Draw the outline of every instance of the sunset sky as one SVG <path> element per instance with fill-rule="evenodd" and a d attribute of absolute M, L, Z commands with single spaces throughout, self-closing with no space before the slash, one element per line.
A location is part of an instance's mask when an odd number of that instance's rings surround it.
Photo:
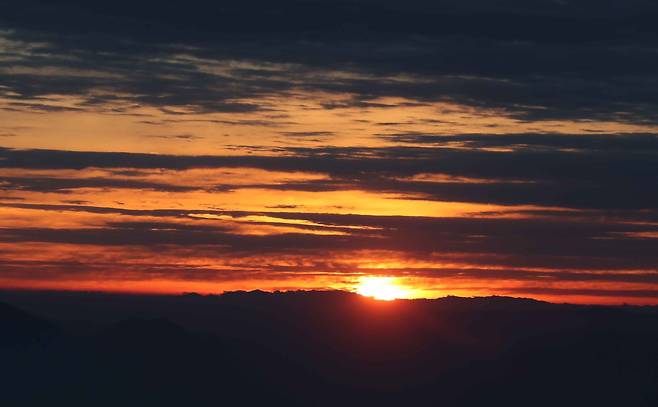
<path fill-rule="evenodd" d="M 346 0 L 338 2 L 311 0 L 204 2 L 50 1 L 5 1 L 0 12 L 0 288 L 172 293 L 247 290 L 344 289 L 353 291 L 373 281 L 393 281 L 402 297 L 506 295 L 562 302 L 658 304 L 658 3 L 654 1 L 570 0 L 433 0 Z"/>

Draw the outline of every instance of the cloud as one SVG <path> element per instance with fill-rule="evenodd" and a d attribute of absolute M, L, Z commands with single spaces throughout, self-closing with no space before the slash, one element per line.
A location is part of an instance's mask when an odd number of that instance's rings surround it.
<path fill-rule="evenodd" d="M 325 138 L 334 136 L 335 134 L 334 132 L 326 131 L 311 131 L 307 132 L 280 132 L 280 134 L 287 137 L 298 138 Z"/>
<path fill-rule="evenodd" d="M 542 287 L 538 288 L 525 288 L 514 290 L 507 290 L 510 294 L 515 293 L 524 293 L 525 295 L 540 294 L 575 296 L 596 296 L 613 297 L 628 298 L 632 297 L 649 298 L 658 298 L 658 290 L 621 290 L 599 289 L 585 289 L 563 288 L 553 288 Z"/>
<path fill-rule="evenodd" d="M 599 134 L 595 135 L 581 134 L 532 133 L 518 134 L 472 134 L 440 135 L 416 133 L 382 134 L 381 138 L 399 143 L 444 146 L 458 145 L 471 149 L 496 148 L 504 148 L 510 150 L 546 150 L 550 151 L 563 150 L 621 152 L 649 152 L 658 150 L 658 134 L 649 133 L 637 134 Z"/>
<path fill-rule="evenodd" d="M 172 185 L 139 179 L 139 171 L 131 178 L 66 179 L 5 177 L 4 189 L 53 191 L 87 187 L 138 188 L 171 191 L 206 189 L 221 191 L 250 188 L 298 191 L 328 191 L 356 189 L 377 192 L 397 193 L 409 198 L 441 201 L 590 209 L 655 209 L 658 205 L 658 192 L 646 186 L 654 184 L 658 157 L 654 152 L 655 135 L 574 136 L 511 135 L 507 136 L 451 136 L 468 148 L 459 149 L 443 147 L 393 147 L 371 148 L 336 147 L 312 148 L 279 148 L 287 155 L 182 156 L 149 154 L 0 149 L 0 168 L 50 169 L 116 168 L 185 170 L 196 168 L 252 168 L 271 171 L 319 173 L 329 177 L 323 180 L 228 184 L 218 183 L 214 186 Z M 424 174 L 436 174 L 449 179 L 419 178 Z M 440 143 L 451 139 L 447 137 L 430 136 Z M 492 151 L 487 148 L 503 146 L 509 151 Z"/>
<path fill-rule="evenodd" d="M 197 140 L 205 138 L 203 137 L 191 134 L 160 134 L 154 135 L 156 134 L 152 135 L 147 135 L 144 137 L 154 138 L 169 139 L 187 141 L 192 141 Z"/>
<path fill-rule="evenodd" d="M 127 148 L 148 150 L 141 143 L 170 145 L 182 154 L 84 151 L 73 140 L 60 150 L 0 148 L 0 210 L 7 211 L 0 233 L 0 260 L 17 272 L 33 267 L 13 256 L 20 247 L 74 247 L 96 253 L 80 261 L 99 273 L 110 271 L 101 254 L 125 264 L 140 258 L 146 264 L 125 266 L 136 274 L 152 270 L 213 278 L 212 263 L 240 257 L 260 272 L 355 273 L 347 257 L 371 251 L 391 254 L 422 266 L 401 268 L 396 272 L 460 281 L 476 279 L 538 284 L 542 281 L 606 285 L 618 282 L 620 296 L 652 296 L 656 265 L 658 136 L 653 130 L 658 123 L 658 5 L 640 0 L 614 1 L 502 1 L 353 0 L 331 4 L 315 0 L 248 0 L 232 4 L 192 1 L 183 7 L 155 2 L 7 1 L 0 18 L 0 109 L 18 122 L 0 132 L 6 146 L 57 145 L 57 140 L 35 144 L 51 136 L 36 119 L 87 115 L 123 121 L 116 136 L 142 136 Z M 459 218 L 416 216 L 415 207 L 444 205 L 477 208 Z M 348 215 L 350 202 L 332 202 L 333 196 L 366 196 L 372 215 Z M 150 257 L 155 253 L 195 263 L 168 267 Z M 65 268 L 69 261 L 51 254 L 52 270 Z M 23 128 L 22 117 L 35 118 L 34 128 Z M 34 259 L 33 268 L 44 267 L 49 261 Z M 93 139 L 94 133 L 70 135 Z M 268 194 L 286 199 L 267 201 Z M 43 222 L 30 222 L 36 212 Z M 281 259 L 275 266 L 262 260 Z"/>
<path fill-rule="evenodd" d="M 496 109 L 520 120 L 597 120 L 655 124 L 658 101 L 656 95 L 658 59 L 655 52 L 658 37 L 653 23 L 658 13 L 654 5 L 637 0 L 623 8 L 583 1 L 560 5 L 550 2 L 530 7 L 513 2 L 494 8 L 484 2 L 470 2 L 465 8 L 452 2 L 373 3 L 366 0 L 334 4 L 287 0 L 273 5 L 261 0 L 221 6 L 197 1 L 186 10 L 119 2 L 97 6 L 79 2 L 9 2 L 0 18 L 8 48 L 0 78 L 19 109 L 53 109 L 31 102 L 45 95 L 71 95 L 87 99 L 79 108 L 118 102 L 182 108 L 191 112 L 252 112 L 274 108 L 262 97 L 302 90 L 355 95 L 351 102 L 324 102 L 325 107 L 387 108 L 375 98 L 389 96 L 403 97 L 414 103 L 448 101 L 480 108 Z"/>
<path fill-rule="evenodd" d="M 44 177 L 0 177 L 0 190 L 70 193 L 74 190 L 83 188 L 116 189 L 121 188 L 134 189 L 179 192 L 191 191 L 199 188 L 193 187 L 152 182 L 131 179 L 109 178 L 66 178 Z"/>
<path fill-rule="evenodd" d="M 86 212 L 109 215 L 118 214 L 138 219 L 147 217 L 169 219 L 165 222 L 116 220 L 94 228 L 6 228 L 0 231 L 0 239 L 6 242 L 39 242 L 93 245 L 128 246 L 132 245 L 155 246 L 166 244 L 184 247 L 195 247 L 199 256 L 206 251 L 200 246 L 216 246 L 219 251 L 257 255 L 284 255 L 288 253 L 303 253 L 313 258 L 319 252 L 378 250 L 397 252 L 418 260 L 455 262 L 455 256 L 468 264 L 485 266 L 583 270 L 654 270 L 658 256 L 655 251 L 656 238 L 633 238 L 628 235 L 657 231 L 655 224 L 630 223 L 623 220 L 613 222 L 596 216 L 571 219 L 537 218 L 436 218 L 405 216 L 379 216 L 284 212 L 246 212 L 202 210 L 141 210 L 74 205 L 43 205 L 8 203 L 1 206 L 46 211 Z M 235 226 L 235 222 L 248 221 L 255 215 L 256 224 L 277 226 L 294 225 L 299 228 L 296 233 L 279 233 L 262 236 L 245 235 Z M 324 228 L 340 230 L 348 233 L 341 235 L 312 235 L 311 231 Z M 212 224 L 198 223 L 205 218 L 212 220 Z"/>

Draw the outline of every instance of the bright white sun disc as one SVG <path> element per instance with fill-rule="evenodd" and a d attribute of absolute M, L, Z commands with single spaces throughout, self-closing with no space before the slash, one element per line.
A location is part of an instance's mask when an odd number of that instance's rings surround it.
<path fill-rule="evenodd" d="M 359 280 L 356 290 L 358 294 L 380 300 L 384 300 L 388 301 L 407 297 L 408 293 L 405 289 L 396 283 L 396 279 L 392 277 L 364 277 Z"/>

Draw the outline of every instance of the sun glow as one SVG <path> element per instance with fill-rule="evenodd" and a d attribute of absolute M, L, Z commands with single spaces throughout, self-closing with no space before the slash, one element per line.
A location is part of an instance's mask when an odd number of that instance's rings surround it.
<path fill-rule="evenodd" d="M 392 277 L 364 277 L 359 280 L 359 282 L 356 288 L 356 292 L 361 295 L 373 298 L 379 300 L 391 301 L 391 300 L 409 297 L 409 290 L 406 289 L 398 283 L 396 278 Z"/>

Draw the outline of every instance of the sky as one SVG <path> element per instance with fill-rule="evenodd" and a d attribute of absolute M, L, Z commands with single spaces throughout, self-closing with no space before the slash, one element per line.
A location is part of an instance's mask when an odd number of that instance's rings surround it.
<path fill-rule="evenodd" d="M 4 0 L 0 20 L 0 287 L 15 289 L 79 290 L 154 293 L 216 293 L 228 290 L 356 289 L 365 281 L 394 281 L 405 297 L 507 295 L 561 302 L 658 304 L 658 25 L 658 2 L 646 0 L 510 0 L 493 2 L 482 0 L 349 0 L 332 2 L 313 0 L 206 2 Z"/>

